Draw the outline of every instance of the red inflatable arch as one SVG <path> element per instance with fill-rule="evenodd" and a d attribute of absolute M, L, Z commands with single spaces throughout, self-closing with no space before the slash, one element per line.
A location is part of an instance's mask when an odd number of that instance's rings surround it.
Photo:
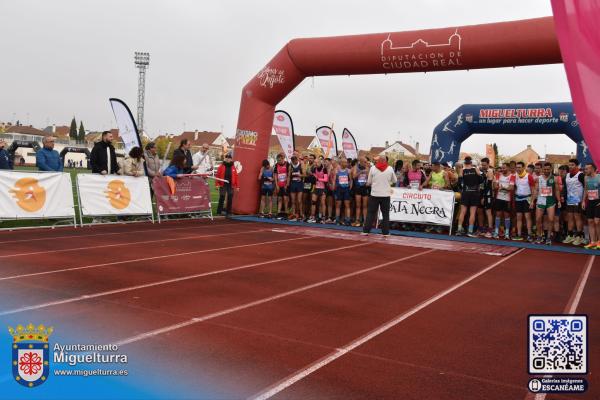
<path fill-rule="evenodd" d="M 241 189 L 233 205 L 234 213 L 247 214 L 255 213 L 258 206 L 258 175 L 261 160 L 267 156 L 275 106 L 305 78 L 312 76 L 397 73 L 440 71 L 562 63 L 561 56 L 552 17 L 533 19 L 477 25 L 426 30 L 292 40 L 282 48 L 264 68 L 246 84 L 243 89 L 237 128 L 234 158 L 241 163 L 243 169 L 239 178 Z"/>

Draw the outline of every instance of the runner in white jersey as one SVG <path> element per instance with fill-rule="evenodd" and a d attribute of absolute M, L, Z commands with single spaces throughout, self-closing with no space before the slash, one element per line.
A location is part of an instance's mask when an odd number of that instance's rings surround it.
<path fill-rule="evenodd" d="M 517 234 L 512 239 L 520 241 L 524 239 L 522 232 L 523 222 L 523 217 L 525 217 L 527 230 L 527 241 L 533 241 L 532 230 L 532 219 L 530 206 L 532 201 L 532 192 L 535 185 L 535 178 L 525 170 L 525 164 L 522 162 L 518 162 L 516 166 L 515 191 L 516 228 Z"/>
<path fill-rule="evenodd" d="M 565 180 L 566 186 L 566 217 L 568 234 L 562 243 L 568 244 L 572 244 L 576 246 L 583 244 L 584 240 L 582 207 L 581 206 L 584 194 L 584 182 L 585 178 L 584 174 L 579 168 L 579 161 L 575 158 L 569 160 L 569 171 L 566 176 Z"/>
<path fill-rule="evenodd" d="M 497 239 L 499 238 L 499 231 L 502 219 L 504 219 L 504 238 L 508 240 L 510 239 L 511 216 L 510 216 L 512 192 L 514 191 L 515 177 L 509 173 L 509 164 L 503 162 L 500 173 L 496 178 L 494 182 L 494 188 L 497 192 L 494 204 L 495 214 L 495 231 L 493 237 Z"/>

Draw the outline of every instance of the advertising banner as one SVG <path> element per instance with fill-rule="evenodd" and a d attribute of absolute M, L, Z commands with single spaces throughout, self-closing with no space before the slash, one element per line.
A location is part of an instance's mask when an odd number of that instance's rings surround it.
<path fill-rule="evenodd" d="M 153 213 L 150 192 L 147 177 L 138 177 L 114 175 L 86 174 L 79 174 L 77 177 L 77 184 L 79 192 L 81 211 L 82 215 L 87 216 L 114 215 L 141 215 Z"/>
<path fill-rule="evenodd" d="M 294 133 L 293 123 L 290 115 L 286 112 L 282 110 L 277 110 L 279 111 L 275 111 L 273 125 L 273 129 L 286 156 L 287 161 L 289 162 L 293 154 L 295 148 Z"/>
<path fill-rule="evenodd" d="M 455 196 L 453 191 L 423 189 L 422 191 L 405 188 L 391 188 L 392 192 L 390 204 L 390 221 L 434 224 L 450 226 L 452 224 Z"/>
<path fill-rule="evenodd" d="M 348 129 L 344 128 L 342 135 L 342 149 L 346 158 L 354 159 L 358 159 L 358 151 L 355 139 L 351 133 Z"/>
<path fill-rule="evenodd" d="M 110 98 L 109 101 L 111 105 L 119 131 L 119 135 L 123 141 L 126 154 L 134 147 L 141 147 L 141 142 L 134 119 L 127 105 L 122 100 L 114 98 Z"/>
<path fill-rule="evenodd" d="M 75 217 L 71 178 L 69 173 L 47 173 L 0 171 L 0 219 L 19 219 L 42 218 Z"/>
<path fill-rule="evenodd" d="M 316 129 L 316 136 L 318 139 L 323 152 L 323 157 L 328 158 L 333 157 L 337 155 L 337 143 L 335 133 L 332 128 L 326 126 L 322 126 Z"/>
<path fill-rule="evenodd" d="M 187 176 L 173 180 L 175 186 L 170 186 L 166 177 L 157 177 L 153 180 L 152 185 L 155 195 L 158 211 L 161 214 L 191 213 L 198 212 L 208 212 L 211 210 L 210 197 L 210 189 L 205 179 L 199 176 Z"/>

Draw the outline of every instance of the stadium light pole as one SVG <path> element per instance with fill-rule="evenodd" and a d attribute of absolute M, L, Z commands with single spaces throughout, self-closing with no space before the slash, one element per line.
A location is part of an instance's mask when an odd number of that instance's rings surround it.
<path fill-rule="evenodd" d="M 146 52 L 135 52 L 134 61 L 135 59 L 135 64 L 139 71 L 138 82 L 138 92 L 137 115 L 137 124 L 140 134 L 144 133 L 144 128 L 143 124 L 144 120 L 144 110 L 145 88 L 145 80 L 146 70 L 149 66 L 150 55 Z"/>

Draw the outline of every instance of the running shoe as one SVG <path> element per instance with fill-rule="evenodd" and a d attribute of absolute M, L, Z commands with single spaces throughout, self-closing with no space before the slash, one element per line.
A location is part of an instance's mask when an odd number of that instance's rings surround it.
<path fill-rule="evenodd" d="M 511 240 L 511 238 L 509 234 L 505 234 L 504 237 L 505 240 Z"/>
<path fill-rule="evenodd" d="M 441 227 L 437 227 L 436 229 L 435 227 L 435 232 L 439 234 L 441 234 L 443 232 L 443 228 Z"/>
<path fill-rule="evenodd" d="M 522 241 L 524 240 L 522 236 L 521 235 L 517 235 L 513 237 L 512 240 L 515 241 Z"/>
<path fill-rule="evenodd" d="M 552 238 L 550 237 L 548 237 L 545 242 L 546 245 L 552 245 Z"/>
<path fill-rule="evenodd" d="M 585 247 L 583 248 L 588 249 L 596 249 L 598 245 L 598 243 L 591 243 L 583 246 Z"/>
<path fill-rule="evenodd" d="M 473 238 L 477 238 L 479 236 L 478 233 L 474 232 L 468 232 L 467 235 L 468 237 Z"/>
<path fill-rule="evenodd" d="M 491 238 L 493 237 L 492 232 L 488 231 L 486 231 L 484 235 L 485 238 Z"/>
<path fill-rule="evenodd" d="M 428 233 L 432 232 L 433 228 L 434 227 L 428 226 L 425 228 L 425 232 Z"/>
<path fill-rule="evenodd" d="M 296 215 L 291 215 L 288 219 L 288 221 L 294 222 L 298 220 L 297 219 Z"/>
<path fill-rule="evenodd" d="M 458 228 L 455 234 L 457 236 L 464 236 L 465 234 L 465 232 L 463 228 L 459 228 L 459 230 Z"/>
<path fill-rule="evenodd" d="M 360 227 L 361 225 L 362 224 L 358 221 L 354 221 L 356 222 L 352 223 L 352 226 L 355 227 Z"/>
<path fill-rule="evenodd" d="M 267 216 L 268 219 L 272 219 L 273 217 L 271 213 L 270 212 Z"/>
<path fill-rule="evenodd" d="M 568 244 L 572 243 L 575 239 L 575 237 L 571 235 L 569 235 L 561 242 L 564 244 Z"/>
<path fill-rule="evenodd" d="M 537 244 L 543 244 L 544 242 L 544 238 L 542 236 L 538 236 L 535 241 L 534 243 Z"/>
<path fill-rule="evenodd" d="M 500 237 L 498 232 L 496 231 L 495 231 L 492 236 L 494 240 L 495 239 L 499 239 Z"/>
<path fill-rule="evenodd" d="M 577 246 L 581 245 L 582 244 L 584 239 L 580 236 L 576 236 L 572 242 L 571 243 L 572 245 Z"/>
<path fill-rule="evenodd" d="M 310 217 L 307 221 L 307 223 L 315 223 L 317 222 L 315 218 L 314 217 Z"/>
<path fill-rule="evenodd" d="M 262 214 L 259 214 L 259 218 L 266 218 L 266 215 L 264 213 L 260 213 Z"/>

